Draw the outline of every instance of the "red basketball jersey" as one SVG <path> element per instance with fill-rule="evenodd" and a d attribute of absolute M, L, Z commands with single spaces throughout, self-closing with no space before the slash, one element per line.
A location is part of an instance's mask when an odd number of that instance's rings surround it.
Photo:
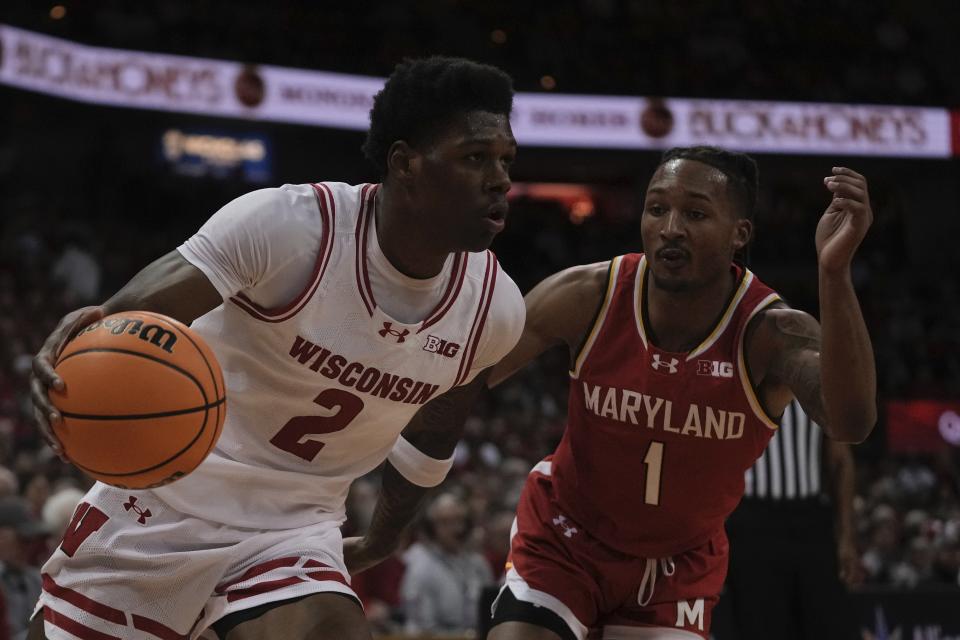
<path fill-rule="evenodd" d="M 750 381 L 743 352 L 744 333 L 751 317 L 781 298 L 748 270 L 732 265 L 738 286 L 707 338 L 689 353 L 666 352 L 653 344 L 641 309 L 646 309 L 647 264 L 643 254 L 628 254 L 612 260 L 605 300 L 571 373 L 568 425 L 551 464 L 559 507 L 603 542 L 622 552 L 641 557 L 666 557 L 705 543 L 739 502 L 744 490 L 744 473 L 763 452 L 777 425 L 761 408 Z"/>

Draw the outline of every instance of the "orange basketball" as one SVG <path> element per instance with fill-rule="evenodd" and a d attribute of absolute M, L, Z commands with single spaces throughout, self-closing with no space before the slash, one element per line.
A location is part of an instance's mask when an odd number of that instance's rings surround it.
<path fill-rule="evenodd" d="M 210 348 L 196 334 L 177 320 L 153 312 L 133 311 L 113 314 L 83 329 L 62 351 L 54 368 L 65 384 L 64 392 L 51 390 L 50 397 L 64 419 L 53 427 L 67 457 L 79 468 L 100 481 L 123 488 L 140 489 L 160 486 L 177 480 L 195 469 L 212 449 L 219 436 L 226 415 L 225 389 L 221 370 Z"/>

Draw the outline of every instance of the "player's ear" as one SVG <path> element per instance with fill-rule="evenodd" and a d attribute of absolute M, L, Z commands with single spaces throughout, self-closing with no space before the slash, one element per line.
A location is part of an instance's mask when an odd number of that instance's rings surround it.
<path fill-rule="evenodd" d="M 391 144 L 387 154 L 387 163 L 388 175 L 393 176 L 402 183 L 409 183 L 414 177 L 419 170 L 420 156 L 405 140 L 397 140 Z"/>
<path fill-rule="evenodd" d="M 736 251 L 742 250 L 749 243 L 752 236 L 753 229 L 753 225 L 751 220 L 744 218 L 738 218 L 735 224 L 734 231 L 733 245 Z"/>

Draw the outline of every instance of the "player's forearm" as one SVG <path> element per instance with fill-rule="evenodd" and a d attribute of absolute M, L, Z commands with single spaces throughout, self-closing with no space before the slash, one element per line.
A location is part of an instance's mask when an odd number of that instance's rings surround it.
<path fill-rule="evenodd" d="M 870 433 L 876 422 L 876 375 L 873 349 L 848 269 L 840 273 L 820 271 L 819 284 L 821 336 L 820 367 L 823 400 L 829 435 L 840 442 L 862 442 Z"/>
<path fill-rule="evenodd" d="M 419 486 L 410 482 L 388 461 L 384 467 L 381 489 L 368 532 L 364 535 L 366 547 L 384 558 L 395 550 L 403 533 L 411 524 L 425 501 L 429 488 Z"/>
<path fill-rule="evenodd" d="M 105 315 L 132 310 L 151 311 L 169 316 L 187 324 L 222 303 L 220 295 L 202 272 L 186 260 L 178 251 L 174 250 L 158 259 L 140 271 L 122 288 L 102 305 Z"/>
<path fill-rule="evenodd" d="M 831 484 L 830 489 L 834 504 L 836 533 L 838 539 L 855 536 L 853 512 L 853 505 L 855 490 L 855 475 L 852 455 L 847 445 L 838 443 L 829 443 L 828 446 L 834 448 L 829 458 L 830 470 L 829 476 Z"/>

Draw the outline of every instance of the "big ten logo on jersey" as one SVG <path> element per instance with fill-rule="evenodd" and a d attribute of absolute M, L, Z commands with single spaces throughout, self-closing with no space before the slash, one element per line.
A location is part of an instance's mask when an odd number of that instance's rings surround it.
<path fill-rule="evenodd" d="M 451 358 L 455 356 L 459 352 L 460 346 L 458 343 L 450 342 L 433 335 L 428 335 L 422 350 L 429 352 L 436 353 L 443 356 Z"/>
<path fill-rule="evenodd" d="M 727 378 L 733 378 L 733 366 L 732 362 L 701 360 L 697 360 L 697 375 Z"/>

